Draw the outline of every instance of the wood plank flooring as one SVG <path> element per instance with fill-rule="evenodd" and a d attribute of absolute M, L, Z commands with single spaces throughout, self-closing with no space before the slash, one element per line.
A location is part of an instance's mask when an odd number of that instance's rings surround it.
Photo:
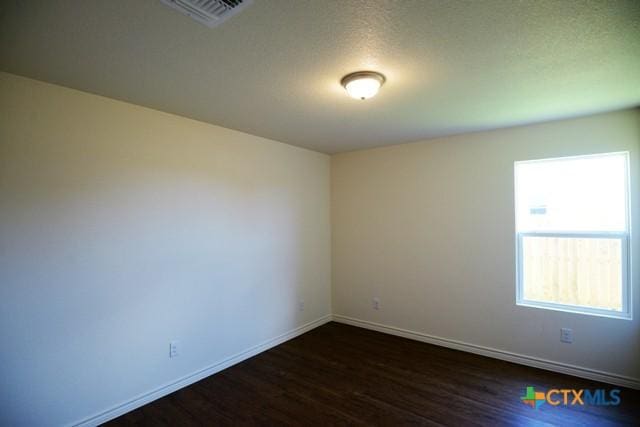
<path fill-rule="evenodd" d="M 484 425 L 542 426 L 547 425 L 640 425 L 640 392 L 492 359 L 332 322 L 105 424 L 109 426 L 246 426 L 257 425 L 288 426 L 342 425 L 367 426 L 440 425 L 461 426 Z M 537 410 L 527 406 L 520 401 L 527 385 L 546 390 L 553 388 L 621 389 L 621 402 L 620 406 L 552 406 L 546 403 Z"/>

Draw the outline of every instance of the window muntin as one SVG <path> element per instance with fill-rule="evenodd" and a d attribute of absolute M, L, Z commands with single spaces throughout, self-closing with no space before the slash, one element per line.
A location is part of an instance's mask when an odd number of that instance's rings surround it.
<path fill-rule="evenodd" d="M 519 162 L 515 163 L 517 263 L 517 304 L 616 317 L 630 318 L 629 278 L 628 153 L 610 153 L 608 154 Z"/>

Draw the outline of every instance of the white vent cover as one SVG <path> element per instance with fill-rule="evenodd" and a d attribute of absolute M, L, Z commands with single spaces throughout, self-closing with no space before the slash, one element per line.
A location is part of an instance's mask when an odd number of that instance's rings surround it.
<path fill-rule="evenodd" d="M 236 14 L 251 4 L 253 0 L 160 0 L 165 4 L 175 9 L 199 22 L 211 27 L 217 26 L 232 16 Z"/>

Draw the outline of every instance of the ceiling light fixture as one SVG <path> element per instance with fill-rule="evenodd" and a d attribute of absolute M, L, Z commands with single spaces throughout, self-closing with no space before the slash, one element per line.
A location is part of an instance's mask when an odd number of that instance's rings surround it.
<path fill-rule="evenodd" d="M 375 96 L 386 79 L 382 74 L 371 71 L 360 71 L 358 72 L 350 73 L 342 78 L 341 83 L 351 97 L 358 99 L 364 100 Z"/>

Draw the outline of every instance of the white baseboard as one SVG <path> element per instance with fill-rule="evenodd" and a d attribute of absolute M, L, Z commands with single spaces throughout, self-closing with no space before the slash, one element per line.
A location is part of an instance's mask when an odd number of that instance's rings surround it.
<path fill-rule="evenodd" d="M 243 351 L 211 365 L 199 371 L 195 372 L 180 379 L 150 392 L 140 395 L 122 404 L 118 405 L 98 414 L 85 419 L 74 424 L 75 426 L 88 427 L 97 426 L 162 397 L 245 360 L 282 343 L 307 332 L 332 320 L 332 315 L 327 315 L 320 318 Z"/>
<path fill-rule="evenodd" d="M 150 392 L 138 396 L 124 403 L 87 418 L 73 425 L 83 427 L 93 427 L 108 421 L 198 381 L 309 331 L 332 320 L 337 322 L 437 345 L 528 366 L 588 379 L 636 389 L 640 389 L 640 379 L 633 378 L 547 360 L 444 338 L 377 323 L 334 314 L 327 315 L 266 341 L 243 351 Z"/>
<path fill-rule="evenodd" d="M 332 319 L 337 322 L 385 333 L 436 345 L 453 349 L 481 355 L 510 362 L 583 378 L 635 389 L 640 389 L 640 379 L 605 372 L 524 355 L 439 337 L 395 327 L 335 314 Z"/>

